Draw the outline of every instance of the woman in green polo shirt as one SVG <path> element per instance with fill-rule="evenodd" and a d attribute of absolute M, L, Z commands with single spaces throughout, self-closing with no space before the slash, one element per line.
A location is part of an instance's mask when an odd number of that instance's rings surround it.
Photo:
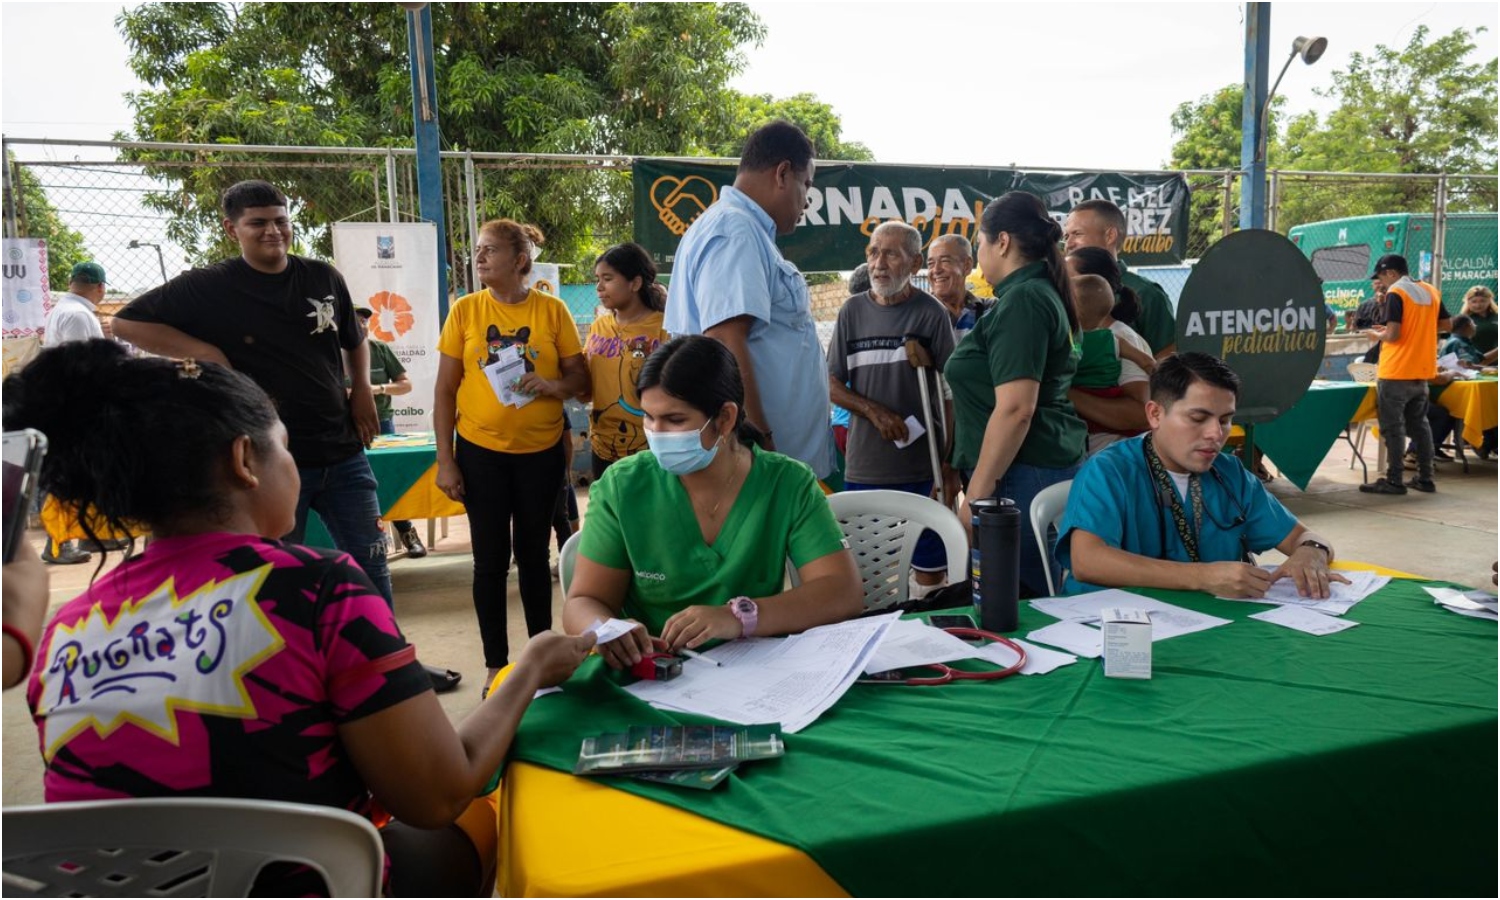
<path fill-rule="evenodd" d="M 970 526 L 969 498 L 1000 496 L 1014 500 L 1021 512 L 1021 596 L 1040 596 L 1046 592 L 1043 562 L 1029 524 L 1029 509 L 1034 496 L 1047 486 L 1073 478 L 1084 456 L 1086 429 L 1067 396 L 1078 361 L 1073 338 L 1079 327 L 1067 272 L 1059 246 L 1062 231 L 1036 196 L 1019 191 L 1007 193 L 985 208 L 979 227 L 978 261 L 985 279 L 994 286 L 996 304 L 951 356 L 944 371 L 953 393 L 956 418 L 954 466 L 968 477 L 966 499 L 958 513 L 966 528 Z"/>
<path fill-rule="evenodd" d="M 852 617 L 862 611 L 862 589 L 855 561 L 812 471 L 803 463 L 759 447 L 763 436 L 744 420 L 742 379 L 733 355 L 714 339 L 692 335 L 667 342 L 647 359 L 637 380 L 649 450 L 615 462 L 592 487 L 575 570 L 563 611 L 564 630 L 579 635 L 597 620 L 622 616 L 640 624 L 628 635 L 598 648 L 607 663 L 616 668 L 632 665 L 651 649 L 650 635 L 657 635 L 673 650 L 744 636 L 789 634 Z M 798 568 L 800 587 L 783 591 L 786 560 Z"/>

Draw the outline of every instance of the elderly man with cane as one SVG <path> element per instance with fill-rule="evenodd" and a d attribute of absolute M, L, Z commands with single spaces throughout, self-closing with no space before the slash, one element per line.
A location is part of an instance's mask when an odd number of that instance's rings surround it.
<path fill-rule="evenodd" d="M 942 416 L 933 409 L 934 398 L 942 396 L 937 375 L 955 347 L 951 319 L 942 304 L 910 283 L 921 264 L 921 237 L 917 230 L 901 221 L 880 224 L 871 235 L 866 254 L 871 284 L 870 291 L 850 297 L 840 311 L 828 352 L 831 400 L 851 412 L 845 480 L 847 490 L 887 489 L 929 496 L 941 488 L 939 441 L 948 446 L 951 416 L 946 403 Z M 946 582 L 946 561 L 941 541 L 931 532 L 922 534 L 914 556 L 910 597 L 919 600 Z M 922 435 L 911 424 L 921 425 Z"/>

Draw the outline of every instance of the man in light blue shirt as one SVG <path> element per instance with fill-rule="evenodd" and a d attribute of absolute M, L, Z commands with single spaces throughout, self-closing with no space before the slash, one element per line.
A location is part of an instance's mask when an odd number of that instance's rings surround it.
<path fill-rule="evenodd" d="M 704 334 L 721 342 L 736 356 L 744 382 L 747 419 L 770 436 L 775 450 L 807 463 L 821 479 L 833 470 L 826 360 L 815 329 L 806 282 L 794 264 L 784 258 L 774 239 L 792 233 L 802 214 L 814 174 L 813 146 L 796 126 L 779 120 L 759 128 L 746 142 L 733 186 L 724 188 L 718 200 L 691 224 L 675 252 L 663 327 L 673 335 Z"/>

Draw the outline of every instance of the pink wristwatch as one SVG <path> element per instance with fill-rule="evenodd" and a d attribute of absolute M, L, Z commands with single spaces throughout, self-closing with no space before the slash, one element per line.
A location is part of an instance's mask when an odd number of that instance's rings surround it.
<path fill-rule="evenodd" d="M 754 635 L 758 622 L 758 605 L 747 596 L 741 596 L 733 599 L 728 603 L 729 610 L 739 621 L 742 627 L 742 637 L 750 637 Z"/>

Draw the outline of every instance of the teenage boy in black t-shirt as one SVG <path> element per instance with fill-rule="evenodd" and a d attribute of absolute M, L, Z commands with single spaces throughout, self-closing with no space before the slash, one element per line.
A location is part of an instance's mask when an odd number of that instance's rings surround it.
<path fill-rule="evenodd" d="M 336 545 L 358 562 L 389 604 L 394 602 L 374 476 L 363 451 L 380 429 L 370 381 L 369 348 L 342 275 L 329 264 L 288 254 L 292 233 L 287 199 L 280 190 L 265 181 L 242 181 L 223 193 L 224 228 L 239 244 L 242 256 L 183 274 L 137 298 L 114 318 L 117 337 L 158 355 L 220 363 L 238 369 L 256 381 L 272 398 L 289 435 L 289 449 L 297 464 L 301 482 L 295 528 L 285 539 L 298 543 L 304 538 L 308 508 L 317 509 Z M 428 667 L 436 690 L 445 691 L 458 686 L 459 673 Z"/>

